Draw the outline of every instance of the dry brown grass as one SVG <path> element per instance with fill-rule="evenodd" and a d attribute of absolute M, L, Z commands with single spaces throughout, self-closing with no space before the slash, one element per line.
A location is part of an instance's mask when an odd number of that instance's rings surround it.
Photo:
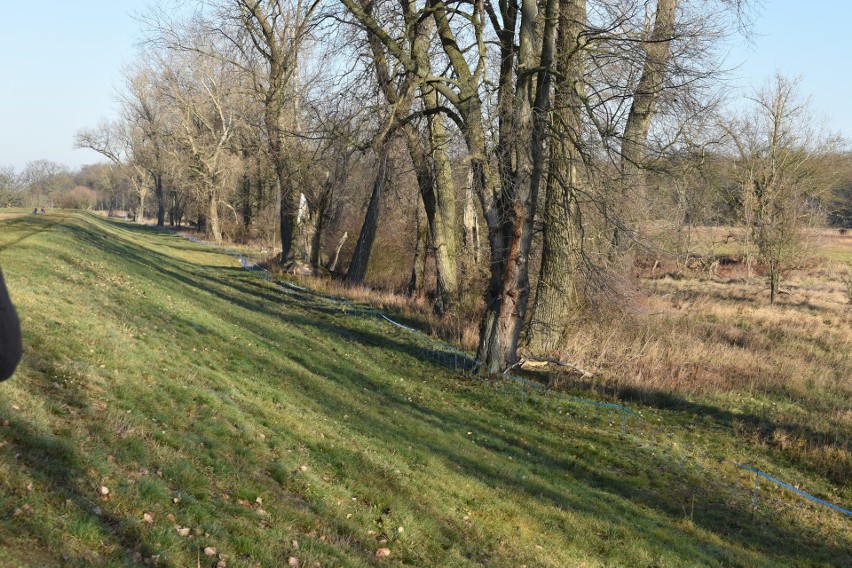
<path fill-rule="evenodd" d="M 697 409 L 698 413 L 713 414 L 720 422 L 735 429 L 739 440 L 779 448 L 786 457 L 817 469 L 842 485 L 848 484 L 852 463 L 852 314 L 845 277 L 849 268 L 845 263 L 825 260 L 789 274 L 777 303 L 771 307 L 765 281 L 762 277 L 747 278 L 744 269 L 736 264 L 726 266 L 723 274 L 677 274 L 639 280 L 641 299 L 617 321 L 576 321 L 577 332 L 568 337 L 561 357 L 597 374 L 594 380 L 572 383 L 577 387 L 598 389 L 654 404 Z"/>
<path fill-rule="evenodd" d="M 583 366 L 598 370 L 616 381 L 638 387 L 684 393 L 726 392 L 734 389 L 752 392 L 766 392 L 779 389 L 797 391 L 816 388 L 835 388 L 852 389 L 845 381 L 849 374 L 852 348 L 852 317 L 839 282 L 819 288 L 791 283 L 776 306 L 769 306 L 764 285 L 758 281 L 736 283 L 711 280 L 674 280 L 666 278 L 645 283 L 647 293 L 638 309 L 617 322 L 578 321 L 580 332 L 570 335 L 564 353 L 567 358 Z"/>
<path fill-rule="evenodd" d="M 767 285 L 759 274 L 748 279 L 743 266 L 735 262 L 715 267 L 713 271 L 678 272 L 674 265 L 657 264 L 638 276 L 639 293 L 631 295 L 632 306 L 619 311 L 619 317 L 578 320 L 564 344 L 563 358 L 592 371 L 611 387 L 693 395 L 722 394 L 736 391 L 757 394 L 781 393 L 791 397 L 816 391 L 842 392 L 847 401 L 852 393 L 848 379 L 852 371 L 852 316 L 847 279 L 852 271 L 852 264 L 818 257 L 805 269 L 789 273 L 775 306 L 769 306 Z M 430 299 L 424 296 L 410 297 L 400 292 L 404 284 L 402 276 L 387 276 L 371 282 L 371 286 L 350 286 L 329 279 L 311 279 L 310 287 L 384 310 L 417 324 L 428 332 L 470 350 L 476 347 L 481 304 L 478 300 L 458 313 L 440 318 L 433 313 Z M 828 247 L 847 247 L 852 260 L 852 235 L 842 236 L 827 230 L 821 237 L 821 253 Z M 717 238 L 726 228 L 708 228 Z"/>
<path fill-rule="evenodd" d="M 463 349 L 471 351 L 475 349 L 478 341 L 478 326 L 480 315 L 479 298 L 474 298 L 470 306 L 465 306 L 458 312 L 448 314 L 442 317 L 434 313 L 432 300 L 424 294 L 409 296 L 401 291 L 404 287 L 400 279 L 387 278 L 371 281 L 371 285 L 357 286 L 350 286 L 341 281 L 324 278 L 310 278 L 307 285 L 311 288 L 322 293 L 342 297 L 356 303 L 364 304 L 385 312 L 391 317 L 397 317 L 436 337 L 455 344 Z"/>

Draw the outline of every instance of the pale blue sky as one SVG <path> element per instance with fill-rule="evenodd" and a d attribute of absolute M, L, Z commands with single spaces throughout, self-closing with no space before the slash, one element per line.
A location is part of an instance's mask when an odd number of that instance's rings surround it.
<path fill-rule="evenodd" d="M 848 29 L 852 20 L 852 3 L 847 0 L 763 0 L 753 31 L 752 46 L 741 40 L 733 46 L 729 61 L 730 65 L 743 64 L 733 72 L 735 83 L 739 85 L 745 94 L 750 93 L 750 85 L 759 86 L 774 74 L 776 69 L 789 77 L 802 76 L 801 90 L 803 95 L 811 97 L 814 110 L 828 118 L 828 127 L 852 140 L 852 107 L 849 102 L 852 85 L 852 35 Z"/>
<path fill-rule="evenodd" d="M 51 0 L 35 3 L 0 0 L 0 68 L 3 77 L 0 87 L 0 166 L 12 165 L 20 170 L 28 161 L 42 158 L 64 163 L 72 167 L 101 160 L 90 150 L 72 150 L 73 135 L 80 128 L 97 124 L 100 119 L 114 117 L 116 87 L 121 83 L 121 65 L 133 59 L 139 37 L 139 24 L 131 16 L 146 9 L 152 0 Z M 731 82 L 747 92 L 750 85 L 761 84 L 778 69 L 786 75 L 803 75 L 802 91 L 811 95 L 814 108 L 828 117 L 832 129 L 852 138 L 852 108 L 849 104 L 852 60 L 852 35 L 848 30 L 852 17 L 852 2 L 833 0 L 765 0 L 756 22 L 752 47 L 739 40 L 733 45 L 727 66 L 739 65 Z"/>
<path fill-rule="evenodd" d="M 0 166 L 11 165 L 20 170 L 27 161 L 44 158 L 73 166 L 101 161 L 93 151 L 72 149 L 74 132 L 83 127 L 96 125 L 100 118 L 114 116 L 116 86 L 120 85 L 122 64 L 133 59 L 140 25 L 130 15 L 145 10 L 150 0 L 48 0 L 41 2 L 0 1 L 0 125 Z"/>

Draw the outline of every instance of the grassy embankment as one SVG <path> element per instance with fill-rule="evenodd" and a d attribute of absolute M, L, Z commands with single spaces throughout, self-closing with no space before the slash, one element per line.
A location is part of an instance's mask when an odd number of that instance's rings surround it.
<path fill-rule="evenodd" d="M 526 405 L 424 361 L 406 332 L 343 314 L 329 305 L 301 302 L 244 270 L 228 255 L 156 231 L 79 214 L 56 213 L 0 219 L 0 259 L 25 329 L 25 360 L 15 377 L 0 388 L 0 565 L 133 565 L 140 561 L 167 566 L 283 566 L 292 558 L 301 566 L 413 565 L 418 566 L 629 566 L 850 564 L 849 530 L 829 515 L 818 525 L 792 511 L 750 515 L 749 503 L 732 472 L 698 474 L 678 463 L 678 438 L 684 411 L 644 407 L 645 419 L 676 432 L 672 452 L 661 453 L 658 445 Z M 686 437 L 706 441 L 711 452 L 764 466 L 781 455 L 771 445 L 753 444 L 743 450 L 734 429 L 719 427 L 707 402 L 708 419 L 697 406 Z M 827 496 L 844 489 L 818 471 L 784 459 L 779 473 Z M 375 551 L 386 548 L 391 556 L 377 559 Z"/>
<path fill-rule="evenodd" d="M 742 230 L 730 227 L 701 227 L 692 230 L 690 260 L 678 266 L 673 257 L 649 249 L 637 273 L 637 289 L 621 312 L 577 320 L 560 357 L 594 373 L 593 379 L 585 379 L 570 371 L 532 374 L 539 381 L 586 396 L 600 395 L 668 411 L 668 422 L 678 430 L 689 430 L 698 416 L 709 427 L 733 434 L 749 460 L 758 456 L 748 452 L 754 447 L 769 451 L 770 459 L 763 466 L 771 470 L 782 461 L 831 480 L 833 486 L 810 487 L 832 500 L 852 504 L 852 295 L 852 233 L 826 229 L 808 231 L 799 268 L 786 272 L 776 306 L 770 306 L 766 276 L 756 268 L 749 274 L 742 260 Z M 369 290 L 348 289 L 335 282 L 316 281 L 312 284 L 332 293 L 379 304 L 471 349 L 475 348 L 478 314 L 440 320 L 431 315 L 427 302 Z"/>

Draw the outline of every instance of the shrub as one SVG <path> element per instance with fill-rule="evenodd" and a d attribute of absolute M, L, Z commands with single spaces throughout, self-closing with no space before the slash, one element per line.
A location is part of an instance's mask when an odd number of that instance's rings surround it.
<path fill-rule="evenodd" d="M 97 202 L 97 193 L 89 187 L 83 186 L 78 186 L 73 189 L 56 197 L 55 202 L 58 207 L 69 209 L 81 209 L 85 210 L 93 208 Z"/>

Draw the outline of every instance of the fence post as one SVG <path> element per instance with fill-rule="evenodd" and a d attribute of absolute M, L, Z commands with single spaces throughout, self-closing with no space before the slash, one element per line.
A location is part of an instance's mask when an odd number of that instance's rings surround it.
<path fill-rule="evenodd" d="M 756 509 L 759 489 L 759 475 L 756 471 L 755 476 L 755 480 L 753 496 L 752 503 L 752 519 L 754 518 Z"/>

